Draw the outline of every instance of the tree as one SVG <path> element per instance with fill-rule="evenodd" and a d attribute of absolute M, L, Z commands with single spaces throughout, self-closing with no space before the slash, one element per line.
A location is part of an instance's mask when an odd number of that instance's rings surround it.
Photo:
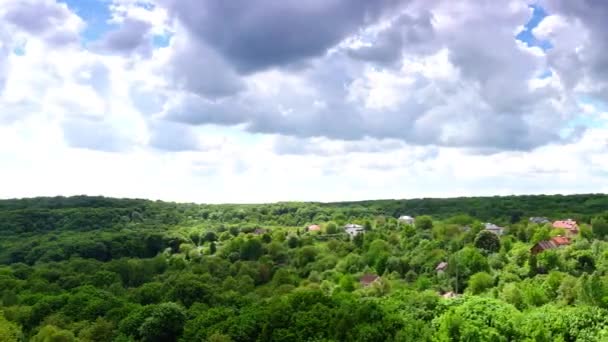
<path fill-rule="evenodd" d="M 336 234 L 338 230 L 337 231 L 337 226 L 335 222 L 331 221 L 333 222 L 329 222 L 326 226 L 326 233 L 329 234 Z"/>
<path fill-rule="evenodd" d="M 431 217 L 430 216 L 422 215 L 424 216 L 420 216 L 416 217 L 415 222 L 415 227 L 422 230 L 429 230 L 433 228 L 433 222 Z"/>
<path fill-rule="evenodd" d="M 217 249 L 216 244 L 215 242 L 211 242 L 209 249 L 209 252 L 212 256 L 213 255 L 216 253 Z"/>
<path fill-rule="evenodd" d="M 20 340 L 21 335 L 21 331 L 19 327 L 15 324 L 7 320 L 0 311 L 0 341 L 12 342 L 16 342 Z"/>
<path fill-rule="evenodd" d="M 255 239 L 249 239 L 245 241 L 242 245 L 240 249 L 240 255 L 241 259 L 246 260 L 257 260 L 263 253 L 263 248 L 262 244 L 259 240 L 254 238 Z"/>
<path fill-rule="evenodd" d="M 605 218 L 601 217 L 598 217 L 592 221 L 592 229 L 593 233 L 596 237 L 601 239 L 605 238 L 608 234 L 608 222 Z"/>
<path fill-rule="evenodd" d="M 61 329 L 55 326 L 51 325 L 46 325 L 32 338 L 31 342 L 71 342 L 75 341 L 75 335 L 70 331 Z"/>
<path fill-rule="evenodd" d="M 481 293 L 487 289 L 492 287 L 494 282 L 493 277 L 489 274 L 485 272 L 480 272 L 471 276 L 469 280 L 467 289 L 470 293 L 475 295 Z"/>
<path fill-rule="evenodd" d="M 500 250 L 500 241 L 499 237 L 495 234 L 491 232 L 486 230 L 481 230 L 477 235 L 474 242 L 474 246 L 485 251 L 488 253 L 492 253 L 496 252 Z"/>
<path fill-rule="evenodd" d="M 120 330 L 126 334 L 134 337 L 138 340 L 149 342 L 161 342 L 166 341 L 170 342 L 175 341 L 181 336 L 186 319 L 186 312 L 182 307 L 174 303 L 164 303 L 156 305 L 148 305 L 132 312 L 120 323 Z"/>

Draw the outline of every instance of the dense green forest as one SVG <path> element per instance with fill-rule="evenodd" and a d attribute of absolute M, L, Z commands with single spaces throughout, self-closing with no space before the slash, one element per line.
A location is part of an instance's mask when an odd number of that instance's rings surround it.
<path fill-rule="evenodd" d="M 0 341 L 432 341 L 608 341 L 608 195 L 568 195 L 366 201 L 337 203 L 287 203 L 239 205 L 206 205 L 82 196 L 9 200 L 0 200 Z M 550 221 L 572 218 L 578 222 L 576 234 L 552 227 L 551 222 L 530 222 L 529 217 L 546 217 Z M 568 244 L 559 247 L 547 244 L 554 236 L 570 234 Z M 359 224 L 362 230 L 353 237 L 345 232 L 344 224 Z M 486 221 L 505 228 L 498 235 L 485 228 Z M 415 217 L 415 223 L 398 221 L 402 214 Z M 306 230 L 312 223 L 321 226 L 317 232 Z"/>

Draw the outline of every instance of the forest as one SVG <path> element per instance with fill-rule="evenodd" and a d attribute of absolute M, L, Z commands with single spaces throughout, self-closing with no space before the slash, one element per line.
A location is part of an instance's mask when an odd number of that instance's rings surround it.
<path fill-rule="evenodd" d="M 392 200 L 332 203 L 292 202 L 268 204 L 195 204 L 85 196 L 0 200 L 0 341 L 68 342 L 73 341 L 211 341 L 570 341 L 608 341 L 608 194 L 587 194 Z"/>

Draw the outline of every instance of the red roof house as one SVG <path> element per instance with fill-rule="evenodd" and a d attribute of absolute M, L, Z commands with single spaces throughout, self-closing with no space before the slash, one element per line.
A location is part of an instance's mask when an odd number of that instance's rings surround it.
<path fill-rule="evenodd" d="M 317 231 L 321 231 L 321 227 L 318 225 L 314 224 L 312 225 L 311 225 L 307 227 L 307 231 L 312 232 Z"/>
<path fill-rule="evenodd" d="M 365 287 L 370 285 L 376 281 L 380 278 L 378 275 L 374 274 L 364 274 L 360 279 L 360 284 Z"/>
<path fill-rule="evenodd" d="M 561 236 L 557 236 L 545 241 L 541 241 L 534 245 L 531 249 L 531 254 L 535 255 L 547 250 L 557 248 L 566 245 L 570 245 L 570 239 L 566 237 Z"/>
<path fill-rule="evenodd" d="M 553 228 L 566 230 L 567 233 L 573 235 L 578 234 L 579 228 L 579 227 L 576 221 L 569 219 L 566 220 L 556 221 L 553 224 Z"/>

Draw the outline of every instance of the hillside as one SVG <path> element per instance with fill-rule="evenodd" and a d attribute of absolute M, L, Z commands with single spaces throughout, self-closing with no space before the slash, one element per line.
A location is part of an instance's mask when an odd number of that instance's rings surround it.
<path fill-rule="evenodd" d="M 492 341 L 502 340 L 569 341 L 600 341 L 608 337 L 608 253 L 607 194 L 563 196 L 525 196 L 365 201 L 337 203 L 281 203 L 258 205 L 228 205 L 182 204 L 143 200 L 80 196 L 76 197 L 37 198 L 0 201 L 0 338 L 45 341 L 54 338 L 63 341 Z M 551 221 L 569 218 L 577 221 L 576 229 L 553 228 L 550 223 L 528 221 L 531 216 L 546 217 Z M 402 214 L 416 217 L 413 224 L 396 220 Z M 360 228 L 344 231 L 344 224 L 359 224 Z M 319 231 L 306 231 L 310 223 L 319 225 Z M 494 229 L 485 222 L 491 222 L 501 229 Z"/>

